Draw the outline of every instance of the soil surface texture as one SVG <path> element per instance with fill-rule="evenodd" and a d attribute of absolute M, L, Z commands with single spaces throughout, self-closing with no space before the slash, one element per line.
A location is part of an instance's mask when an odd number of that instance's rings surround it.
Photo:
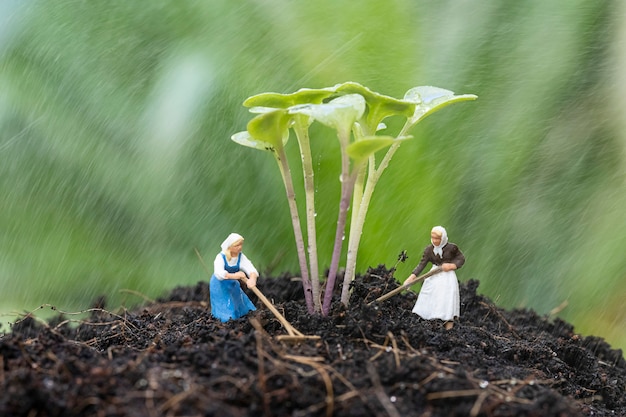
<path fill-rule="evenodd" d="M 108 311 L 101 300 L 83 319 L 65 313 L 46 321 L 30 315 L 14 323 L 0 338 L 0 416 L 46 417 L 51 416 L 153 417 L 166 416 L 433 416 L 626 416 L 626 361 L 621 350 L 612 349 L 602 338 L 578 335 L 571 324 L 527 310 L 503 310 L 477 291 L 479 283 L 474 279 L 461 284 L 461 317 L 450 330 L 445 330 L 441 321 L 426 321 L 411 312 L 417 293 L 408 291 L 380 303 L 368 303 L 398 286 L 392 271 L 380 266 L 355 279 L 350 306 L 346 308 L 336 301 L 328 318 L 307 315 L 300 282 L 287 276 L 259 279 L 259 289 L 300 333 L 314 338 L 285 341 L 286 330 L 267 307 L 250 292 L 258 310 L 240 319 L 222 323 L 210 316 L 208 282 L 173 289 L 170 294 L 130 310 Z"/>

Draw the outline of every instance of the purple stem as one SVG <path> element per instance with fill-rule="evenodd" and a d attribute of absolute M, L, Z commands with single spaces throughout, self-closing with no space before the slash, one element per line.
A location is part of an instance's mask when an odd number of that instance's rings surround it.
<path fill-rule="evenodd" d="M 341 255 L 343 240 L 345 233 L 347 214 L 350 204 L 350 200 L 356 178 L 354 175 L 349 175 L 349 159 L 346 152 L 342 150 L 342 176 L 341 197 L 334 246 L 329 270 L 328 279 L 326 284 L 322 309 L 322 316 L 329 316 L 330 310 L 339 264 L 339 259 Z"/>

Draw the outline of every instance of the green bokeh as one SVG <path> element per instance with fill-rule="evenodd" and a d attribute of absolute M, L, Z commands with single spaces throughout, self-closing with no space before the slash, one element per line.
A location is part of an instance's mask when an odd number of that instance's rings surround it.
<path fill-rule="evenodd" d="M 218 1 L 85 2 L 77 0 L 29 2 L 10 0 L 0 5 L 0 246 L 0 312 L 31 310 L 46 302 L 65 310 L 86 309 L 99 294 L 107 294 L 110 307 L 142 300 L 119 291 L 127 288 L 155 298 L 176 285 L 188 285 L 207 278 L 194 253 L 196 247 L 211 260 L 224 237 L 233 230 L 247 237 L 246 253 L 265 274 L 297 271 L 298 266 L 284 190 L 272 156 L 235 145 L 229 135 L 244 129 L 250 116 L 242 104 L 246 97 L 268 91 L 288 93 L 303 87 L 320 88 L 347 81 L 355 81 L 383 94 L 401 98 L 408 89 L 422 84 L 478 95 L 478 101 L 456 104 L 427 118 L 412 130 L 413 139 L 402 145 L 377 187 L 366 221 L 358 260 L 359 270 L 382 263 L 392 266 L 401 250 L 408 250 L 409 262 L 398 266 L 398 278 L 404 279 L 418 260 L 432 226 L 442 224 L 469 259 L 459 279 L 479 278 L 481 291 L 504 307 L 531 307 L 543 315 L 568 300 L 560 316 L 572 322 L 580 333 L 603 336 L 616 347 L 626 347 L 624 302 L 626 294 L 626 134 L 623 111 L 626 65 L 619 46 L 626 38 L 618 2 L 532 1 L 517 4 L 489 1 L 232 2 Z M 329 264 L 339 195 L 339 155 L 337 141 L 328 128 L 313 126 L 312 133 L 317 186 L 319 252 L 322 269 Z M 296 141 L 291 140 L 287 150 L 297 159 Z"/>

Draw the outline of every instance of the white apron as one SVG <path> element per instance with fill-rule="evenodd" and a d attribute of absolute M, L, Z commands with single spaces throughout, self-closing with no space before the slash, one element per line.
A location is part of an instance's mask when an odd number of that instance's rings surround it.
<path fill-rule="evenodd" d="M 454 271 L 442 272 L 425 279 L 412 312 L 427 320 L 434 319 L 439 319 L 448 321 L 460 316 L 460 300 L 458 280 Z M 432 269 L 437 268 L 434 265 Z"/>

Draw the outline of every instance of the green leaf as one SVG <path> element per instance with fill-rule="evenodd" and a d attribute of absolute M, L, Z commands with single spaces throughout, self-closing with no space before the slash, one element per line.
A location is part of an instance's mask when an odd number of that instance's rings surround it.
<path fill-rule="evenodd" d="M 319 89 L 312 89 L 304 88 L 289 94 L 271 93 L 263 93 L 250 97 L 244 101 L 243 105 L 246 107 L 267 107 L 285 109 L 295 105 L 306 104 L 320 104 L 325 99 L 333 95 L 335 91 L 333 86 L 329 88 Z"/>
<path fill-rule="evenodd" d="M 412 138 L 412 136 L 403 136 L 396 138 L 389 136 L 367 136 L 360 140 L 352 143 L 347 148 L 347 152 L 350 157 L 358 163 L 366 159 L 371 155 L 380 150 L 392 145 L 394 142 L 406 140 Z"/>
<path fill-rule="evenodd" d="M 277 108 L 272 107 L 268 107 L 258 106 L 257 107 L 253 107 L 249 108 L 249 112 L 258 114 L 267 113 L 277 110 Z"/>
<path fill-rule="evenodd" d="M 381 121 L 388 117 L 396 115 L 401 115 L 407 118 L 414 114 L 415 103 L 410 101 L 401 100 L 374 92 L 358 83 L 352 82 L 348 82 L 334 86 L 338 93 L 354 94 L 358 94 L 364 97 L 368 107 L 367 113 L 365 117 L 365 123 L 370 133 L 375 132 L 377 127 Z"/>
<path fill-rule="evenodd" d="M 452 91 L 441 88 L 430 86 L 419 86 L 408 90 L 403 100 L 412 102 L 416 104 L 414 114 L 407 119 L 412 126 L 427 116 L 451 104 L 463 101 L 477 100 L 477 96 L 472 94 L 456 95 Z"/>
<path fill-rule="evenodd" d="M 232 140 L 240 145 L 261 150 L 274 152 L 274 147 L 270 143 L 264 142 L 253 138 L 248 131 L 241 131 L 231 136 Z"/>
<path fill-rule="evenodd" d="M 323 124 L 335 129 L 340 132 L 349 132 L 356 121 L 361 118 L 365 110 L 365 100 L 360 94 L 349 94 L 334 99 L 327 103 L 321 104 L 311 104 L 294 106 L 289 109 L 290 114 L 304 114 L 318 121 Z"/>
<path fill-rule="evenodd" d="M 249 121 L 247 126 L 247 130 L 254 139 L 268 144 L 273 148 L 282 147 L 287 142 L 289 135 L 289 125 L 292 117 L 285 110 L 280 109 L 269 112 L 260 114 Z"/>

